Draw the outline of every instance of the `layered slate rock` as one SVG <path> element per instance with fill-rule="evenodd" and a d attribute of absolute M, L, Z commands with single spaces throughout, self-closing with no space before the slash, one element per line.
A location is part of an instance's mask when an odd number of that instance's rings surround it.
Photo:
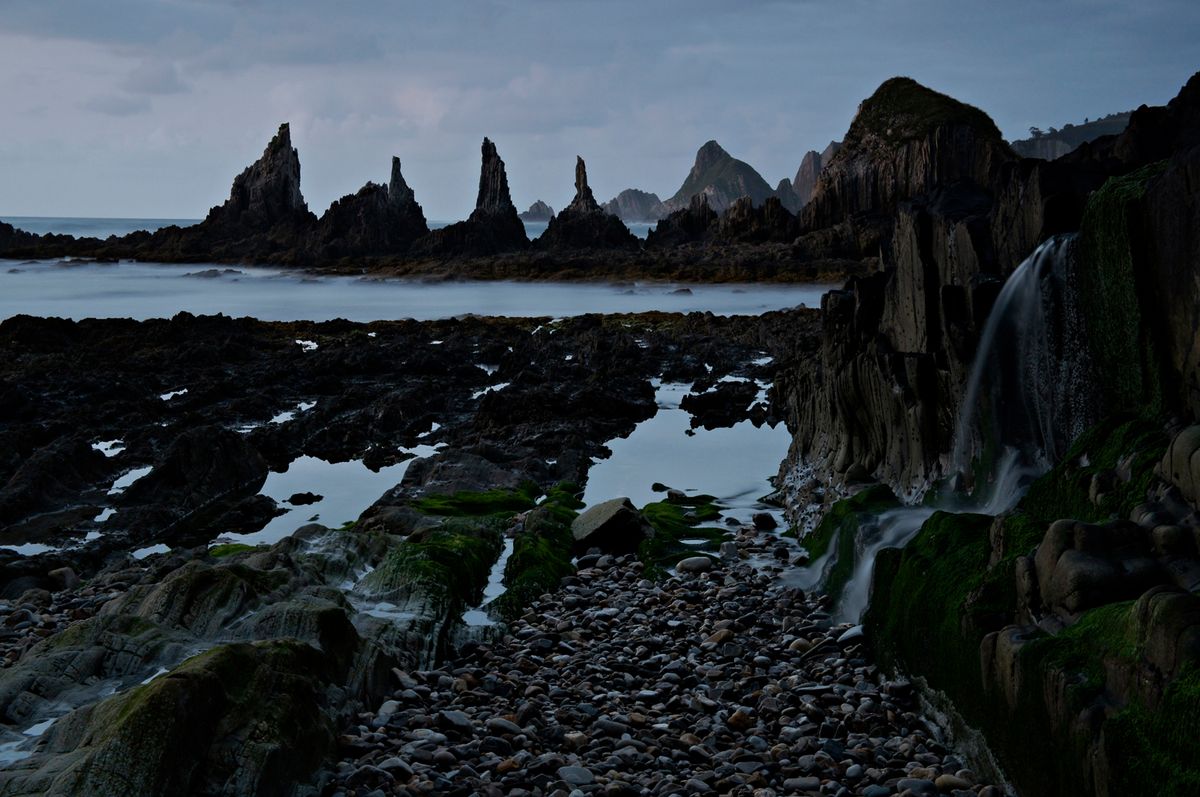
<path fill-rule="evenodd" d="M 577 157 L 575 176 L 576 193 L 571 203 L 552 219 L 545 233 L 538 238 L 535 245 L 540 249 L 622 249 L 637 248 L 638 241 L 618 217 L 603 210 L 596 201 L 587 180 L 586 165 L 581 157 Z"/>
<path fill-rule="evenodd" d="M 720 240 L 746 243 L 789 242 L 796 238 L 799 228 L 796 216 L 788 210 L 779 197 L 770 197 L 760 206 L 756 207 L 749 197 L 743 197 L 735 202 L 720 218 L 717 235 Z"/>
<path fill-rule="evenodd" d="M 709 140 L 698 150 L 693 166 L 681 187 L 671 198 L 663 202 L 663 209 L 668 213 L 689 208 L 693 195 L 707 194 L 709 206 L 717 213 L 722 212 L 736 200 L 744 196 L 749 196 L 754 204 L 759 204 L 774 194 L 774 190 L 749 164 L 734 158 L 714 140 Z"/>
<path fill-rule="evenodd" d="M 612 199 L 602 205 L 603 209 L 607 212 L 616 215 L 625 222 L 639 222 L 658 221 L 664 214 L 661 200 L 656 194 L 635 189 L 625 189 Z"/>
<path fill-rule="evenodd" d="M 813 150 L 806 153 L 792 182 L 793 189 L 802 207 L 810 201 L 818 179 L 824 166 L 829 163 L 841 147 L 841 142 L 831 142 L 822 153 Z"/>
<path fill-rule="evenodd" d="M 823 229 L 848 221 L 876 230 L 880 241 L 885 240 L 891 217 L 899 202 L 958 180 L 968 180 L 985 187 L 997 184 L 1003 165 L 1016 160 L 993 121 L 984 112 L 925 87 L 908 78 L 898 77 L 884 82 L 872 96 L 862 103 L 838 152 L 823 166 L 809 202 L 801 215 L 805 230 Z"/>
<path fill-rule="evenodd" d="M 691 243 L 702 243 L 712 239 L 718 223 L 718 214 L 710 207 L 708 194 L 700 193 L 693 196 L 689 205 L 685 208 L 675 211 L 660 221 L 647 237 L 647 245 L 653 247 L 671 247 Z"/>
<path fill-rule="evenodd" d="M 400 254 L 406 252 L 413 242 L 428 234 L 428 227 L 421 206 L 415 201 L 415 193 L 403 178 L 399 157 L 393 157 L 390 181 L 387 186 L 369 182 L 355 194 L 346 196 L 334 202 L 320 219 L 313 246 L 327 260 L 351 256 Z"/>
<path fill-rule="evenodd" d="M 419 254 L 441 257 L 460 255 L 490 255 L 503 252 L 524 250 L 529 245 L 524 226 L 511 199 L 504 163 L 499 155 L 495 144 L 485 137 L 481 146 L 481 171 L 476 206 L 468 219 L 432 232 L 414 246 L 414 251 Z"/>
<path fill-rule="evenodd" d="M 518 214 L 522 221 L 527 222 L 547 222 L 554 217 L 555 213 L 552 207 L 542 200 L 537 200 L 531 205 L 527 211 Z"/>

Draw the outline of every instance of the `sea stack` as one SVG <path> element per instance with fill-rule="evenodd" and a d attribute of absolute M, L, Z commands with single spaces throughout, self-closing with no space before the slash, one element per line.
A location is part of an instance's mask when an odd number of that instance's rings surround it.
<path fill-rule="evenodd" d="M 319 221 L 313 247 L 325 259 L 355 256 L 373 256 L 403 254 L 417 240 L 428 234 L 428 228 L 421 206 L 415 201 L 415 193 L 407 184 L 403 177 L 399 158 L 393 156 L 388 186 L 369 182 L 355 194 L 346 196 L 334 202 Z"/>
<path fill-rule="evenodd" d="M 500 157 L 495 144 L 485 137 L 481 147 L 481 170 L 476 206 L 466 221 L 456 223 L 432 232 L 416 245 L 415 251 L 429 256 L 471 255 L 482 256 L 525 249 L 529 244 L 523 224 L 511 199 L 504 162 Z"/>
<path fill-rule="evenodd" d="M 283 123 L 269 143 L 260 159 L 248 167 L 234 180 L 228 201 L 211 210 L 205 223 L 212 226 L 249 232 L 266 232 L 276 225 L 312 222 L 313 218 L 301 193 L 301 169 L 298 151 L 292 146 L 289 123 Z"/>
<path fill-rule="evenodd" d="M 636 248 L 638 240 L 617 216 L 607 212 L 598 204 L 588 183 L 586 165 L 582 157 L 577 156 L 575 172 L 575 195 L 570 204 L 552 219 L 545 233 L 537 239 L 536 246 L 540 249 L 599 249 Z"/>

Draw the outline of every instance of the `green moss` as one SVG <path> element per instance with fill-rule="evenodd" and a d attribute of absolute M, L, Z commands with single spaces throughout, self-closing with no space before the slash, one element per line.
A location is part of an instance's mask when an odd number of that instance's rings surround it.
<path fill-rule="evenodd" d="M 1140 254 L 1145 248 L 1140 220 L 1142 203 L 1148 183 L 1164 171 L 1166 162 L 1162 161 L 1121 177 L 1110 178 L 1101 189 L 1092 194 L 1085 209 L 1079 237 L 1080 291 L 1090 347 L 1107 407 L 1111 411 L 1159 411 L 1163 405 L 1156 345 L 1152 337 L 1152 327 L 1143 316 L 1142 308 L 1148 306 L 1138 298 L 1148 292 L 1138 284 Z"/>
<path fill-rule="evenodd" d="M 1034 483 L 1018 506 L 1019 510 L 1033 520 L 1042 522 L 1042 532 L 1054 520 L 1068 518 L 1090 522 L 1103 522 L 1114 516 L 1127 517 L 1133 507 L 1145 501 L 1156 463 L 1161 460 L 1168 442 L 1161 419 L 1150 416 L 1117 415 L 1110 417 L 1081 435 L 1058 465 Z M 1126 464 L 1133 478 L 1127 482 L 1119 482 L 1096 506 L 1089 498 L 1090 485 L 1095 474 L 1116 469 Z"/>
<path fill-rule="evenodd" d="M 264 643 L 223 645 L 191 658 L 164 676 L 104 701 L 95 708 L 86 757 L 71 772 L 71 793 L 102 794 L 116 793 L 161 794 L 206 793 L 235 776 L 266 784 L 286 784 L 305 774 L 331 750 L 334 740 L 333 725 L 320 709 L 322 683 L 336 682 L 340 675 L 332 672 L 319 651 L 295 640 L 276 640 Z"/>
<path fill-rule="evenodd" d="M 431 495 L 414 501 L 413 506 L 420 511 L 431 515 L 446 516 L 481 516 L 505 513 L 511 514 L 531 509 L 542 494 L 541 490 L 535 483 L 529 482 L 516 489 L 495 489 L 481 492 L 461 491 L 451 495 Z"/>
<path fill-rule="evenodd" d="M 1200 669 L 1193 666 L 1185 670 L 1167 688 L 1160 704 L 1152 709 L 1140 704 L 1130 705 L 1111 718 L 1105 727 L 1105 743 L 1111 758 L 1124 763 L 1120 771 L 1115 773 L 1115 793 L 1137 797 L 1190 797 L 1200 793 L 1200 770 L 1196 757 L 1196 741 L 1200 736 Z"/>
<path fill-rule="evenodd" d="M 878 484 L 864 489 L 850 497 L 836 502 L 826 513 L 820 523 L 800 541 L 808 552 L 811 560 L 815 560 L 827 553 L 836 545 L 835 560 L 824 587 L 835 603 L 852 575 L 855 563 L 855 539 L 857 531 L 864 518 L 900 506 L 899 501 L 889 486 Z"/>
<path fill-rule="evenodd" d="M 881 551 L 877 558 L 871 603 L 864 620 L 869 638 L 874 639 L 882 663 L 924 676 L 931 685 L 956 697 L 979 692 L 979 642 L 984 634 L 996 628 L 995 607 L 1007 603 L 1003 579 L 984 581 L 990 552 L 989 534 L 991 516 L 935 512 L 905 549 Z M 969 599 L 977 590 L 986 597 L 982 605 Z"/>
<path fill-rule="evenodd" d="M 846 136 L 845 146 L 854 146 L 869 136 L 896 143 L 922 137 L 938 127 L 949 124 L 960 124 L 972 126 L 981 134 L 996 141 L 1003 141 L 1001 134 L 991 118 L 983 111 L 928 88 L 907 77 L 897 77 L 885 81 L 861 106 Z"/>
<path fill-rule="evenodd" d="M 215 558 L 221 558 L 248 551 L 256 550 L 257 546 L 250 545 L 242 543 L 228 543 L 218 545 L 211 547 L 208 551 L 209 556 Z"/>
<path fill-rule="evenodd" d="M 502 547 L 502 535 L 507 525 L 507 519 L 499 516 L 484 518 L 449 518 L 439 527 L 426 532 L 419 540 L 407 540 L 395 548 L 379 567 L 363 580 L 363 586 L 380 592 L 410 586 L 418 586 L 427 592 L 444 596 L 453 605 L 461 607 L 478 602 L 492 565 L 498 557 Z"/>
<path fill-rule="evenodd" d="M 651 503 L 642 508 L 641 514 L 654 530 L 654 536 L 642 542 L 638 549 L 638 556 L 645 566 L 645 574 L 650 578 L 663 578 L 667 569 L 686 557 L 718 550 L 722 542 L 729 538 L 725 529 L 700 525 L 718 520 L 720 512 L 712 496 L 698 495 Z M 684 544 L 682 539 L 704 539 L 701 544 Z"/>

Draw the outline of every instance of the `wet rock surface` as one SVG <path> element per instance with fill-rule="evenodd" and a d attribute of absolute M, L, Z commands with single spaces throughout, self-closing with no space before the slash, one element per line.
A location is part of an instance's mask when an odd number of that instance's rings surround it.
<path fill-rule="evenodd" d="M 972 773 L 919 713 L 911 684 L 886 678 L 867 660 L 861 636 L 833 623 L 822 600 L 787 586 L 771 556 L 778 537 L 745 527 L 737 532 L 735 556 L 704 571 L 650 581 L 634 556 L 601 557 L 541 598 L 495 642 L 469 645 L 435 670 L 395 672 L 393 693 L 373 711 L 360 714 L 340 738 L 343 760 L 329 773 L 324 795 L 408 794 L 704 794 L 1001 794 Z"/>

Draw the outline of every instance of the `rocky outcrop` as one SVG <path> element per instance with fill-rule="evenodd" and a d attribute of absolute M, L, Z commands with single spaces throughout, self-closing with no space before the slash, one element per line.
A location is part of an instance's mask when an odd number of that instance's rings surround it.
<path fill-rule="evenodd" d="M 894 78 L 884 82 L 874 94 L 862 103 L 839 151 L 823 166 L 810 201 L 801 213 L 804 230 L 828 228 L 850 219 L 875 231 L 881 243 L 886 241 L 891 216 L 899 202 L 965 179 L 987 188 L 998 183 L 1004 165 L 1017 159 L 990 118 L 981 111 L 924 87 L 909 78 Z"/>
<path fill-rule="evenodd" d="M 798 212 L 803 205 L 795 191 L 791 182 L 786 179 L 782 179 L 777 186 L 775 190 L 774 195 L 788 212 L 794 214 Z"/>
<path fill-rule="evenodd" d="M 823 167 L 828 164 L 841 147 L 840 142 L 830 142 L 823 152 L 809 151 L 803 158 L 792 183 L 793 188 L 801 207 L 807 204 L 810 200 Z"/>
<path fill-rule="evenodd" d="M 519 214 L 522 221 L 527 222 L 548 222 L 555 214 L 553 208 L 542 200 L 537 200 L 530 206 L 528 210 Z"/>
<path fill-rule="evenodd" d="M 368 182 L 358 193 L 336 200 L 318 222 L 313 248 L 323 260 L 335 260 L 342 257 L 394 255 L 406 252 L 412 243 L 429 232 L 421 206 L 415 201 L 415 194 L 403 178 L 399 157 L 393 157 L 390 182 L 387 186 Z"/>
<path fill-rule="evenodd" d="M 692 243 L 701 243 L 711 239 L 718 224 L 718 215 L 709 205 L 708 194 L 701 193 L 692 197 L 691 202 L 686 208 L 674 211 L 659 221 L 655 228 L 649 232 L 647 239 L 647 247 L 672 247 Z"/>
<path fill-rule="evenodd" d="M 618 217 L 603 210 L 596 201 L 587 180 L 586 165 L 581 157 L 577 157 L 575 176 L 576 193 L 570 204 L 556 215 L 550 222 L 545 233 L 537 239 L 535 246 L 540 249 L 554 250 L 581 249 L 629 249 L 639 247 L 639 242 Z"/>
<path fill-rule="evenodd" d="M 511 199 L 504 163 L 498 154 L 495 144 L 485 137 L 481 146 L 481 168 L 476 207 L 466 221 L 456 223 L 432 232 L 413 247 L 418 255 L 441 257 L 469 255 L 489 255 L 501 252 L 518 251 L 528 247 L 529 243 L 525 230 Z"/>
<path fill-rule="evenodd" d="M 799 231 L 797 218 L 787 209 L 778 197 L 770 197 L 757 208 L 748 197 L 743 197 L 732 204 L 720 218 L 717 233 L 718 239 L 724 241 L 750 243 L 776 242 L 789 243 L 795 239 Z"/>
<path fill-rule="evenodd" d="M 234 180 L 229 199 L 222 205 L 212 209 L 204 223 L 215 231 L 242 232 L 249 234 L 266 232 L 278 225 L 305 224 L 313 219 L 300 191 L 300 164 L 298 152 L 292 145 L 289 125 L 284 123 L 269 143 L 261 158 L 246 169 Z"/>
<path fill-rule="evenodd" d="M 698 150 L 694 164 L 683 184 L 673 196 L 663 202 L 662 207 L 666 213 L 687 209 L 696 194 L 706 194 L 709 207 L 717 213 L 722 212 L 736 200 L 747 195 L 754 204 L 759 204 L 774 194 L 773 189 L 750 165 L 734 158 L 714 140 L 709 140 Z"/>
<path fill-rule="evenodd" d="M 635 189 L 625 189 L 615 197 L 601 206 L 607 212 L 617 216 L 625 222 L 641 222 L 656 221 L 664 215 L 661 201 L 656 194 Z"/>

